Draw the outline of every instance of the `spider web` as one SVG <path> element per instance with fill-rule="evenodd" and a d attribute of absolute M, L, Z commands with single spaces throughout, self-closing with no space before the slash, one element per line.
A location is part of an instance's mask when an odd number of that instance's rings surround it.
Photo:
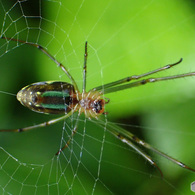
<path fill-rule="evenodd" d="M 0 194 L 155 194 L 161 190 L 161 194 L 190 194 L 190 183 L 195 180 L 195 175 L 154 154 L 150 153 L 163 171 L 165 177 L 161 179 L 158 171 L 132 150 L 111 136 L 107 131 L 108 123 L 118 124 L 151 144 L 162 151 L 178 159 L 194 168 L 195 163 L 194 154 L 194 112 L 195 108 L 194 99 L 195 90 L 194 85 L 194 78 L 189 78 L 165 82 L 113 93 L 108 95 L 111 101 L 106 107 L 108 114 L 97 121 L 88 119 L 83 116 L 79 117 L 75 114 L 64 122 L 24 133 L 0 133 Z M 137 1 L 91 1 L 87 0 L 75 1 L 62 1 L 58 0 L 38 1 L 12 1 L 0 0 L 0 17 L 1 35 L 39 44 L 45 48 L 57 59 L 66 66 L 76 81 L 80 89 L 82 89 L 82 72 L 84 53 L 84 42 L 88 40 L 87 90 L 100 85 L 134 74 L 141 74 L 167 64 L 176 62 L 183 56 L 184 62 L 173 70 L 169 70 L 164 73 L 156 74 L 159 76 L 177 74 L 194 71 L 195 29 L 194 24 L 195 16 L 193 12 L 194 3 L 190 1 L 147 0 Z M 1 86 L 0 90 L 16 94 L 21 88 L 34 82 L 53 80 L 61 80 L 70 82 L 65 74 L 46 56 L 36 49 L 24 44 L 0 40 L 0 80 Z M 0 129 L 8 129 L 28 126 L 40 123 L 58 117 L 42 115 L 32 112 L 23 107 L 12 96 L 1 93 Z M 67 148 L 58 156 L 54 155 L 68 140 L 77 120 L 79 124 L 78 131 Z"/>

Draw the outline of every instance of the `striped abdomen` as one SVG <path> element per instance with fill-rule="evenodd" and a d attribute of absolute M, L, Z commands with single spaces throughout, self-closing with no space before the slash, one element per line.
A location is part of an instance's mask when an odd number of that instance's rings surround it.
<path fill-rule="evenodd" d="M 40 82 L 29 85 L 20 90 L 17 95 L 17 99 L 25 106 L 32 110 L 40 113 L 53 114 L 59 114 L 68 113 L 74 106 L 77 102 L 77 99 L 72 97 L 75 93 L 74 87 L 70 84 L 65 82 L 58 82 L 54 81 L 56 82 Z"/>

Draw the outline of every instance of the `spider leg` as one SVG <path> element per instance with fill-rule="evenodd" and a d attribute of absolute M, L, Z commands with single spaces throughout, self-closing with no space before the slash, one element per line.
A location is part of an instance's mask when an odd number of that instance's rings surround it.
<path fill-rule="evenodd" d="M 76 123 L 72 131 L 72 135 L 71 133 L 70 137 L 66 143 L 56 154 L 57 155 L 59 155 L 62 151 L 68 147 L 73 137 L 76 133 L 78 128 L 78 121 L 79 121 L 77 117 Z"/>
<path fill-rule="evenodd" d="M 174 158 L 164 153 L 153 147 L 147 143 L 137 137 L 133 134 L 128 131 L 127 131 L 122 128 L 118 126 L 110 125 L 112 124 L 107 124 L 108 126 L 108 131 L 123 142 L 125 143 L 134 149 L 145 158 L 153 165 L 157 168 L 159 169 L 155 162 L 151 159 L 151 157 L 143 153 L 140 149 L 135 147 L 135 145 L 130 141 L 132 141 L 150 150 L 151 150 L 156 153 L 160 155 L 178 165 L 181 166 L 181 167 L 189 170 L 195 172 L 195 169 L 192 168 L 188 166 Z M 161 176 L 162 176 L 162 172 L 159 170 L 161 172 Z"/>
<path fill-rule="evenodd" d="M 75 91 L 78 95 L 79 90 L 77 85 L 74 79 L 71 75 L 66 67 L 57 60 L 48 52 L 47 51 L 46 49 L 39 45 L 34 43 L 26 42 L 25 41 L 12 38 L 5 37 L 1 36 L 3 37 L 0 37 L 1 39 L 5 39 L 6 40 L 18 42 L 33 46 L 34 47 L 38 49 L 48 56 L 51 60 L 57 64 L 57 66 L 61 68 L 64 73 L 65 71 L 65 73 L 69 78 L 72 82 L 73 85 L 75 89 Z"/>
<path fill-rule="evenodd" d="M 124 143 L 131 147 L 133 149 L 139 154 L 143 157 L 152 165 L 157 168 L 157 169 L 160 173 L 162 179 L 163 178 L 163 174 L 161 170 L 158 165 L 157 165 L 155 161 L 153 161 L 151 157 L 147 154 L 144 152 L 130 140 L 128 139 L 117 131 L 116 131 L 113 129 L 107 129 L 110 133 L 120 140 Z"/>
<path fill-rule="evenodd" d="M 104 92 L 104 94 L 110 93 L 126 89 L 130 88 L 135 87 L 149 83 L 151 83 L 155 82 L 168 80 L 180 78 L 185 77 L 191 76 L 195 76 L 195 72 L 189 72 L 191 73 L 187 73 L 178 75 L 168 76 L 166 77 L 152 78 L 145 79 L 131 83 L 122 85 L 109 88 L 104 89 L 103 88 L 102 93 Z"/>
<path fill-rule="evenodd" d="M 182 167 L 183 168 L 190 170 L 194 172 L 195 172 L 195 169 L 192 168 L 186 165 L 180 161 L 179 161 L 176 159 L 158 150 L 142 140 L 141 141 L 138 137 L 134 136 L 132 137 L 135 141 L 135 142 L 150 150 L 151 150 L 160 155 L 166 158 L 176 164 Z"/>
<path fill-rule="evenodd" d="M 87 92 L 86 91 L 86 80 L 87 66 L 87 59 L 88 55 L 87 48 L 87 40 L 85 43 L 85 50 L 84 59 L 83 74 L 83 93 Z"/>
<path fill-rule="evenodd" d="M 128 139 L 124 137 L 120 134 L 116 132 L 112 131 L 112 132 L 110 131 L 115 137 L 119 139 L 124 143 L 125 143 L 132 148 L 139 154 L 145 158 L 149 163 L 157 168 L 160 173 L 161 177 L 162 178 L 163 178 L 163 174 L 161 170 L 157 164 L 156 165 L 155 161 L 153 161 L 151 157 L 141 150 L 141 149 Z"/>
<path fill-rule="evenodd" d="M 69 117 L 73 114 L 73 110 L 72 112 L 70 112 L 63 116 L 55 119 L 50 120 L 46 122 L 41 123 L 36 125 L 30 126 L 24 128 L 12 129 L 7 129 L 9 130 L 4 129 L 0 130 L 0 132 L 20 132 L 18 133 L 34 129 L 41 127 L 45 127 L 56 123 L 65 119 Z"/>
<path fill-rule="evenodd" d="M 117 81 L 116 81 L 103 85 L 93 88 L 92 90 L 95 90 L 100 91 L 108 88 L 113 87 L 117 85 L 123 84 L 124 83 L 129 82 L 133 80 L 137 80 L 144 77 L 154 74 L 158 72 L 163 71 L 172 67 L 181 63 L 183 59 L 181 58 L 178 62 L 171 64 L 169 64 L 160 68 L 154 70 L 147 73 L 142 74 L 138 75 L 135 75 L 124 78 Z"/>

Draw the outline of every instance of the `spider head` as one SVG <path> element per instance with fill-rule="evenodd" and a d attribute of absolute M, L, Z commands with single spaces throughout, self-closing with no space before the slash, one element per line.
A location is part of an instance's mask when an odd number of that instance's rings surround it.
<path fill-rule="evenodd" d="M 105 100 L 101 99 L 99 99 L 92 102 L 92 108 L 93 112 L 94 112 L 98 115 L 104 113 L 104 110 Z"/>

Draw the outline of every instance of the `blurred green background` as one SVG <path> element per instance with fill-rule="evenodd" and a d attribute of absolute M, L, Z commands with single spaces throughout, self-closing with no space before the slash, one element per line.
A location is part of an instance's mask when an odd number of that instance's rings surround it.
<path fill-rule="evenodd" d="M 66 66 L 77 82 L 80 89 L 82 89 L 82 72 L 84 49 L 84 42 L 88 40 L 87 90 L 106 83 L 132 75 L 138 75 L 177 61 L 182 57 L 184 59 L 181 64 L 174 68 L 155 75 L 157 77 L 195 71 L 194 63 L 195 59 L 195 25 L 194 2 L 189 0 L 132 1 L 124 0 L 119 2 L 113 1 L 31 1 L 11 2 L 0 0 L 0 16 L 1 36 L 14 37 L 22 40 L 40 44 Z M 67 120 L 67 124 L 61 123 L 48 127 L 20 134 L 0 133 L 0 194 L 113 194 L 193 194 L 190 190 L 190 183 L 195 181 L 195 174 L 175 165 L 167 160 L 148 151 L 164 173 L 164 179 L 160 178 L 158 171 L 132 150 L 111 136 L 106 130 L 106 122 L 104 128 L 100 128 L 96 123 L 89 121 L 82 116 L 79 125 L 78 131 L 68 149 L 57 158 L 54 154 L 67 140 L 75 121 Z M 119 123 L 125 128 L 160 150 L 195 168 L 194 147 L 195 134 L 194 130 L 195 122 L 194 112 L 195 108 L 194 97 L 195 93 L 194 78 L 181 78 L 183 79 L 156 83 L 106 95 L 111 101 L 106 107 L 108 115 L 101 118 L 107 122 Z M 16 94 L 23 87 L 34 82 L 50 80 L 58 80 L 69 81 L 65 74 L 46 56 L 36 49 L 26 45 L 0 40 L 0 90 Z M 36 124 L 58 117 L 38 114 L 25 108 L 12 96 L 0 93 L 0 129 L 18 128 Z"/>

